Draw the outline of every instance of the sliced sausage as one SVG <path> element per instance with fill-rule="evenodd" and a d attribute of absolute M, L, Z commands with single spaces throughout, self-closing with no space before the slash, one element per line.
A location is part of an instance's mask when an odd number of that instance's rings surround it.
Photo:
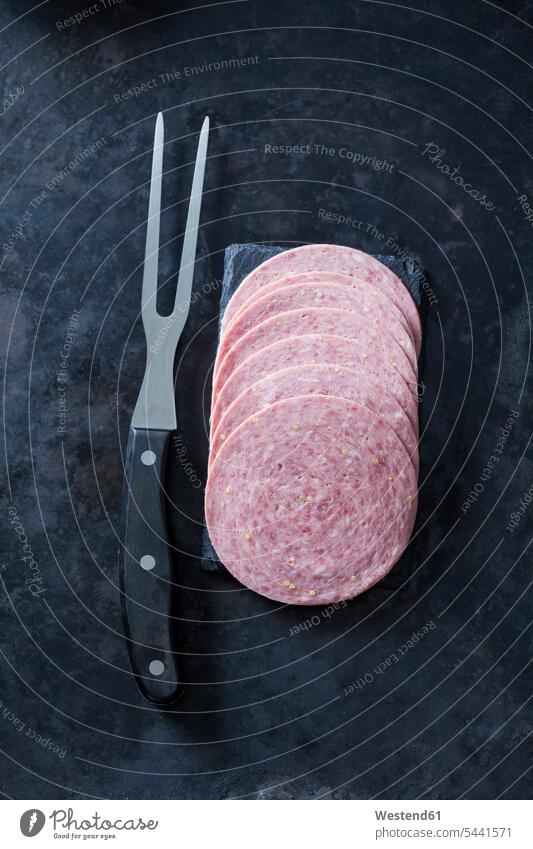
<path fill-rule="evenodd" d="M 417 487 L 415 471 L 404 446 L 393 430 L 371 411 L 345 399 L 325 396 L 303 396 L 280 401 L 247 418 L 230 436 L 220 450 L 211 468 L 206 489 L 206 519 L 210 537 L 220 560 L 243 585 L 274 600 L 294 604 L 324 604 L 351 598 L 374 585 L 390 570 L 408 544 L 416 513 Z"/>

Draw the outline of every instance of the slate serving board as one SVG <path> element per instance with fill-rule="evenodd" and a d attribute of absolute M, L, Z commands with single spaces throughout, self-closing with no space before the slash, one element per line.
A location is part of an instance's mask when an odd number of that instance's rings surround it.
<path fill-rule="evenodd" d="M 251 244 L 234 244 L 226 247 L 224 259 L 224 271 L 221 292 L 218 341 L 220 337 L 220 330 L 224 314 L 230 299 L 244 278 L 255 268 L 266 260 L 286 250 L 286 248 L 271 245 Z M 424 353 L 424 345 L 426 325 L 426 302 L 423 296 L 425 277 L 423 271 L 413 258 L 378 255 L 375 257 L 389 268 L 402 280 L 418 307 L 421 319 L 423 335 L 423 342 L 419 360 L 419 383 L 423 383 Z M 410 546 L 408 550 L 392 570 L 379 584 L 382 589 L 396 590 L 408 581 L 416 560 L 416 551 Z M 204 527 L 202 546 L 201 568 L 205 571 L 216 572 L 227 571 L 219 560 L 212 544 L 206 527 Z"/>

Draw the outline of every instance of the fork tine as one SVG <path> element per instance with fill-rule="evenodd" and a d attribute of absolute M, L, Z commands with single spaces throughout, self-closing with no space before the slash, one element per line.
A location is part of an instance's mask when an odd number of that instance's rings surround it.
<path fill-rule="evenodd" d="M 156 306 L 157 292 L 159 242 L 163 153 L 164 139 L 164 126 L 163 115 L 160 111 L 157 117 L 154 138 L 149 205 L 146 240 L 142 292 L 142 308 L 143 318 L 157 314 Z"/>
<path fill-rule="evenodd" d="M 194 271 L 197 243 L 200 212 L 201 205 L 210 123 L 208 115 L 206 116 L 203 123 L 199 139 L 190 197 L 182 250 L 176 293 L 174 309 L 174 314 L 181 313 L 182 319 L 181 325 L 185 323 L 189 309 Z"/>

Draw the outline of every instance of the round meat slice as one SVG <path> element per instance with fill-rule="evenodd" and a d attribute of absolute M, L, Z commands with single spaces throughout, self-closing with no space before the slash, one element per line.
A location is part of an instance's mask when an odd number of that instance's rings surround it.
<path fill-rule="evenodd" d="M 416 515 L 417 485 L 415 472 L 403 444 L 386 423 L 367 409 L 341 398 L 321 396 L 301 396 L 280 401 L 245 420 L 228 438 L 214 462 L 208 478 L 205 501 L 207 527 L 219 559 L 243 585 L 274 600 L 292 604 L 324 604 L 351 598 L 372 586 L 387 574 L 408 544 Z"/>
<path fill-rule="evenodd" d="M 365 315 L 338 309 L 303 308 L 277 314 L 259 324 L 238 339 L 222 360 L 213 381 L 213 398 L 215 402 L 222 386 L 234 370 L 255 352 L 286 336 L 296 337 L 313 333 L 337 335 L 351 339 L 354 346 L 359 352 L 359 362 L 367 361 L 374 371 L 387 377 L 399 374 L 413 391 L 416 387 L 417 377 L 404 351 L 385 329 L 381 330 L 369 324 Z"/>
<path fill-rule="evenodd" d="M 232 403 L 223 414 L 211 440 L 209 462 L 211 466 L 221 447 L 231 433 L 247 418 L 262 409 L 284 399 L 301 395 L 334 396 L 357 402 L 382 418 L 398 435 L 411 458 L 418 476 L 418 443 L 416 434 L 397 400 L 382 387 L 377 378 L 362 369 L 358 371 L 337 365 L 309 365 L 297 366 L 271 373 L 243 391 Z"/>
<path fill-rule="evenodd" d="M 270 294 L 275 291 L 299 284 L 314 284 L 317 288 L 317 301 L 313 306 L 325 306 L 336 307 L 335 303 L 327 301 L 327 293 L 320 293 L 327 282 L 342 286 L 346 293 L 348 308 L 353 309 L 350 305 L 353 301 L 354 295 L 361 306 L 370 308 L 371 312 L 383 316 L 395 315 L 396 320 L 400 322 L 414 347 L 414 342 L 410 325 L 401 309 L 387 296 L 370 283 L 350 275 L 328 271 L 291 273 L 281 278 L 276 278 L 272 283 L 263 286 L 248 300 L 239 309 L 233 319 L 223 324 L 226 332 L 240 315 L 242 311 L 249 308 L 253 302 Z M 338 297 L 338 292 L 333 294 Z"/>
<path fill-rule="evenodd" d="M 292 273 L 319 271 L 332 271 L 353 276 L 358 280 L 369 282 L 398 306 L 406 317 L 412 330 L 417 353 L 420 353 L 422 334 L 420 319 L 416 305 L 404 284 L 393 272 L 373 257 L 361 251 L 344 246 L 324 244 L 303 246 L 280 253 L 260 265 L 244 278 L 228 305 L 224 318 L 224 325 L 229 324 L 247 300 L 265 286 Z"/>
<path fill-rule="evenodd" d="M 211 413 L 211 434 L 215 433 L 221 417 L 224 413 L 243 391 L 268 374 L 296 365 L 302 365 L 323 363 L 333 365 L 344 366 L 361 371 L 377 379 L 381 386 L 396 398 L 418 437 L 418 422 L 417 399 L 411 392 L 403 379 L 398 375 L 385 375 L 375 370 L 373 358 L 362 359 L 359 345 L 352 340 L 334 335 L 310 334 L 298 337 L 288 337 L 262 349 L 245 360 L 232 374 L 225 383 L 223 388 L 214 401 Z"/>
<path fill-rule="evenodd" d="M 316 308 L 322 309 L 333 308 L 364 315 L 365 320 L 375 328 L 385 329 L 404 350 L 415 373 L 417 368 L 417 359 L 411 335 L 406 330 L 394 311 L 390 309 L 383 309 L 383 303 L 373 303 L 370 298 L 364 299 L 352 285 L 349 277 L 341 275 L 330 275 L 345 280 L 344 284 L 322 281 L 321 283 L 301 281 L 287 285 L 284 280 L 281 285 L 275 284 L 273 289 L 265 295 L 261 293 L 248 301 L 224 332 L 218 349 L 214 373 L 216 378 L 218 369 L 226 354 L 241 337 L 263 321 L 277 314 L 295 309 Z M 307 277 L 316 275 L 295 275 L 295 278 Z"/>

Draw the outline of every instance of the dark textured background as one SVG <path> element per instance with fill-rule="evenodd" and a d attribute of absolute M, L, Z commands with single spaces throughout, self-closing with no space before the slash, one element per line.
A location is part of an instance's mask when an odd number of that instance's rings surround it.
<path fill-rule="evenodd" d="M 518 528 L 505 529 L 532 482 L 527 377 L 531 331 L 526 283 L 531 274 L 531 228 L 517 198 L 531 193 L 531 3 L 415 1 L 406 6 L 370 0 L 231 2 L 188 11 L 183 3 L 122 1 L 62 30 L 55 23 L 83 8 L 83 3 L 3 1 L 0 10 L 0 61 L 4 95 L 25 89 L 2 113 L 0 162 L 2 246 L 25 216 L 11 251 L 2 250 L 5 457 L 9 475 L 2 502 L 0 770 L 3 794 L 13 798 L 142 797 L 523 798 L 530 794 L 528 735 L 530 724 L 530 532 L 533 507 L 526 504 Z M 178 355 L 177 391 L 181 444 L 198 480 L 204 482 L 207 447 L 205 424 L 224 250 L 229 243 L 331 241 L 385 254 L 389 238 L 426 267 L 437 302 L 429 305 L 424 407 L 419 528 L 412 545 L 417 568 L 408 585 L 391 594 L 377 587 L 313 626 L 290 636 L 311 611 L 283 608 L 240 588 L 232 578 L 199 571 L 202 491 L 186 473 L 182 453 L 172 453 L 168 480 L 180 613 L 177 631 L 188 692 L 172 710 L 159 711 L 141 700 L 129 672 L 116 583 L 124 440 L 143 369 L 144 343 L 138 314 L 154 118 L 164 109 L 166 125 L 162 279 L 162 305 L 170 303 L 198 132 L 205 112 L 212 120 L 194 305 Z M 65 433 L 58 432 L 58 375 L 68 319 L 74 309 L 82 310 L 67 361 Z M 423 150 L 432 142 L 445 150 L 441 157 L 495 206 L 486 210 L 429 161 Z M 16 510 L 42 580 L 34 597 L 9 509 Z M 252 65 L 185 76 L 184 68 L 234 57 L 259 57 Z M 336 153 L 275 155 L 264 150 L 272 144 L 323 144 Z M 339 156 L 341 147 L 392 164 L 379 170 Z M 358 218 L 359 229 L 322 220 L 319 209 Z M 495 449 L 511 410 L 519 413 L 499 455 Z M 118 94 L 154 78 L 159 83 L 124 101 Z M 429 622 L 433 629 L 401 655 L 408 638 Z M 478 492 L 467 510 L 461 508 L 475 486 Z M 97 153 L 85 152 L 102 137 Z"/>

